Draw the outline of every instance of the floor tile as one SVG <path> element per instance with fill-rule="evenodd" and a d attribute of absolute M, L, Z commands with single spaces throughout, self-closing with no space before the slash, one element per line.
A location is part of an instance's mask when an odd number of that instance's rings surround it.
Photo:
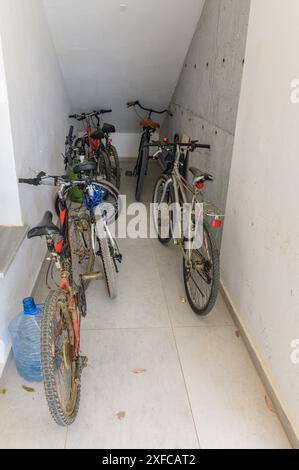
<path fill-rule="evenodd" d="M 206 448 L 291 448 L 276 415 L 269 410 L 265 403 L 265 391 L 241 339 L 236 337 L 234 329 L 230 327 L 216 327 L 212 328 L 175 328 L 175 335 L 184 374 L 201 447 Z"/>
<path fill-rule="evenodd" d="M 90 286 L 87 292 L 88 314 L 82 325 L 83 329 L 116 328 L 128 328 L 161 327 L 170 326 L 168 312 L 160 280 L 153 248 L 149 240 L 119 240 L 120 249 L 123 255 L 123 261 L 120 267 L 120 271 L 117 275 L 117 280 L 118 296 L 115 300 L 111 300 L 108 296 L 105 281 L 93 281 Z"/>
<path fill-rule="evenodd" d="M 220 294 L 219 295 L 215 307 L 209 315 L 205 317 L 200 317 L 195 314 L 188 303 L 184 286 L 183 271 L 183 266 L 182 255 L 179 248 L 170 243 L 168 246 L 162 246 L 158 240 L 152 240 L 162 285 L 165 295 L 172 324 L 175 326 L 218 326 L 233 325 L 232 319 Z M 184 298 L 184 303 L 181 302 Z"/>
<path fill-rule="evenodd" d="M 0 394 L 0 449 L 15 449 L 19 448 L 46 449 L 64 448 L 66 439 L 67 429 L 57 426 L 52 419 L 48 409 L 44 393 L 43 385 L 38 383 L 30 383 L 21 378 L 17 373 L 14 361 L 11 361 L 4 382 L 0 385 L 7 390 L 5 395 Z M 22 388 L 23 384 L 36 390 L 32 393 L 26 391 Z"/>
<path fill-rule="evenodd" d="M 79 415 L 75 424 L 68 429 L 67 448 L 196 448 L 198 444 L 193 421 L 178 360 L 172 333 L 169 329 L 148 329 L 146 330 L 121 330 L 87 331 L 83 332 L 83 347 L 89 358 L 89 366 L 84 372 L 83 381 L 83 390 Z M 144 371 L 138 375 L 131 372 L 137 369 Z M 120 412 L 120 419 L 116 416 Z"/>

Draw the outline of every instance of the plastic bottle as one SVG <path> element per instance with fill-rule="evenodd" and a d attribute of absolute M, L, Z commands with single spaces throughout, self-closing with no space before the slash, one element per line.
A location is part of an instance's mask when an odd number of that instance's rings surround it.
<path fill-rule="evenodd" d="M 13 351 L 16 362 L 16 366 L 19 373 L 25 380 L 32 382 L 41 382 L 42 380 L 41 360 L 40 347 L 40 322 L 43 311 L 43 305 L 36 305 L 33 297 L 23 299 L 23 312 L 10 322 L 9 329 L 12 339 L 12 343 Z"/>

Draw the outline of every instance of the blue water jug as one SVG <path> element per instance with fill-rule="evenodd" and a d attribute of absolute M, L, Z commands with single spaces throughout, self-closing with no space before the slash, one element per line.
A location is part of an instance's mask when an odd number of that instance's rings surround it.
<path fill-rule="evenodd" d="M 12 339 L 12 346 L 18 372 L 25 380 L 32 382 L 41 382 L 42 380 L 41 360 L 40 347 L 40 322 L 43 311 L 43 305 L 36 305 L 34 299 L 30 297 L 23 300 L 23 312 L 20 314 L 10 322 L 9 329 Z"/>

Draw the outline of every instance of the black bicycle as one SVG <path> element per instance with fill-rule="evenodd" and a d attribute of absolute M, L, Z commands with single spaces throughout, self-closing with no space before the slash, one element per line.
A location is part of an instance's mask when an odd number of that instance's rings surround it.
<path fill-rule="evenodd" d="M 144 145 L 150 143 L 152 134 L 160 128 L 160 124 L 156 122 L 151 119 L 152 114 L 156 114 L 160 115 L 168 113 L 172 118 L 173 114 L 167 109 L 160 111 L 155 110 L 142 106 L 138 100 L 133 102 L 128 102 L 127 105 L 128 108 L 134 107 L 138 107 L 142 110 L 147 112 L 148 114 L 146 118 L 142 118 L 139 116 L 141 119 L 139 123 L 143 130 L 141 136 L 138 154 L 138 158 L 135 167 L 133 171 L 127 171 L 126 174 L 128 176 L 137 176 L 137 181 L 135 195 L 136 200 L 140 201 L 144 183 L 145 175 L 147 174 L 149 157 L 149 147 Z"/>

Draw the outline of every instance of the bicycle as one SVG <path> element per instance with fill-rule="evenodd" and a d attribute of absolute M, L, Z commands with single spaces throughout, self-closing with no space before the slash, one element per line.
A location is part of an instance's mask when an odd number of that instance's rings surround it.
<path fill-rule="evenodd" d="M 79 121 L 86 121 L 86 134 L 75 141 L 74 147 L 80 149 L 81 155 L 86 155 L 87 158 L 94 159 L 97 161 L 97 174 L 100 175 L 104 174 L 108 181 L 112 182 L 120 190 L 120 166 L 118 153 L 109 134 L 115 133 L 115 126 L 106 123 L 105 122 L 101 129 L 100 122 L 100 117 L 102 114 L 111 113 L 113 110 L 101 110 L 88 113 L 76 114 L 68 116 Z M 94 119 L 96 120 L 96 124 L 94 123 Z M 105 139 L 105 145 L 103 142 Z"/>
<path fill-rule="evenodd" d="M 142 110 L 148 112 L 147 117 L 139 122 L 140 125 L 143 129 L 140 141 L 137 161 L 133 172 L 129 171 L 125 172 L 127 176 L 137 176 L 137 181 L 135 195 L 137 201 L 140 201 L 142 193 L 144 182 L 145 176 L 147 172 L 148 168 L 149 154 L 149 147 L 144 144 L 150 143 L 151 138 L 152 134 L 160 128 L 160 123 L 154 122 L 151 118 L 152 114 L 156 114 L 160 115 L 168 113 L 172 118 L 173 114 L 167 109 L 160 111 L 153 110 L 142 106 L 138 100 L 133 102 L 128 102 L 127 105 L 128 108 L 138 106 Z"/>
<path fill-rule="evenodd" d="M 107 225 L 112 221 L 112 214 L 108 218 L 106 212 L 97 210 L 104 200 L 104 193 L 109 191 L 117 199 L 119 191 L 106 181 L 96 182 L 86 174 L 95 169 L 95 163 L 89 162 L 79 165 L 75 170 L 83 176 L 81 181 L 72 181 L 67 177 L 51 176 L 41 172 L 35 178 L 29 179 L 20 178 L 18 182 L 38 186 L 44 184 L 58 186 L 60 215 L 59 226 L 54 224 L 52 212 L 47 211 L 39 225 L 29 230 L 26 238 L 45 237 L 51 261 L 47 275 L 47 285 L 50 266 L 55 266 L 60 278 L 58 286 L 50 292 L 45 302 L 41 323 L 41 358 L 45 395 L 51 415 L 58 425 L 67 426 L 73 423 L 78 412 L 81 387 L 81 377 L 83 369 L 87 364 L 87 357 L 80 355 L 80 336 L 81 318 L 86 316 L 87 310 L 85 291 L 90 281 L 102 278 L 101 273 L 93 273 L 94 255 L 101 255 L 109 296 L 114 298 L 116 294 L 115 268 L 116 260 L 121 262 L 121 255 Z M 84 194 L 84 203 L 87 210 L 82 213 L 78 210 L 72 213 L 66 203 L 68 191 L 74 187 L 80 187 Z M 116 212 L 120 209 L 117 205 Z"/>
<path fill-rule="evenodd" d="M 167 164 L 166 168 L 155 184 L 153 195 L 154 211 L 154 221 L 159 241 L 164 245 L 168 244 L 171 240 L 181 248 L 183 256 L 183 269 L 184 283 L 188 301 L 192 309 L 197 315 L 204 316 L 209 314 L 213 308 L 217 298 L 219 286 L 219 254 L 214 237 L 209 227 L 221 228 L 223 217 L 215 206 L 204 201 L 203 190 L 205 183 L 213 181 L 213 176 L 194 167 L 188 168 L 193 176 L 192 185 L 183 177 L 179 168 L 185 164 L 182 158 L 181 148 L 184 147 L 190 152 L 200 149 L 210 149 L 209 145 L 200 144 L 196 140 L 188 143 L 177 143 L 154 142 L 148 146 L 158 146 L 158 151 L 154 154 L 154 158 L 160 158 Z"/>

